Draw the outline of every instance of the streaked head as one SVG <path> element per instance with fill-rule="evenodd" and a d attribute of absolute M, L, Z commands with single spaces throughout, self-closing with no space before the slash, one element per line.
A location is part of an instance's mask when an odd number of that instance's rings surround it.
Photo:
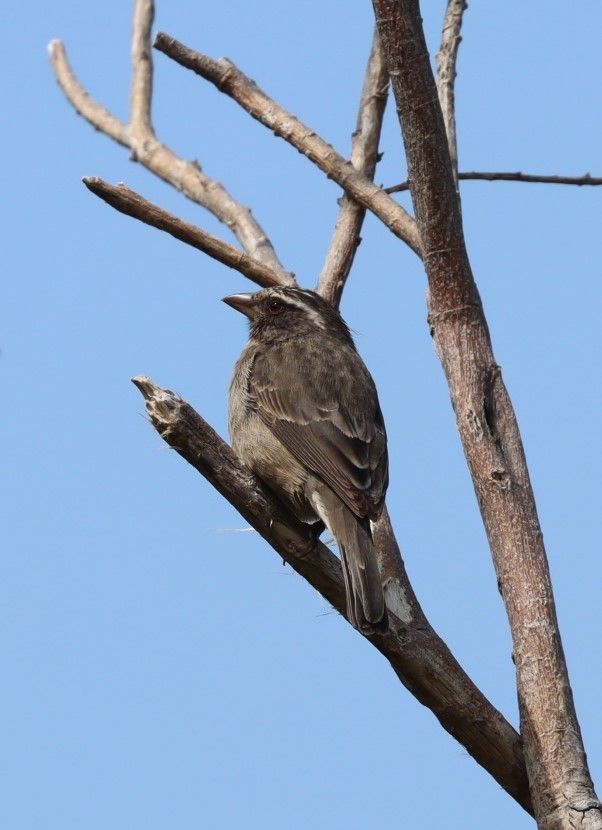
<path fill-rule="evenodd" d="M 224 302 L 247 316 L 250 321 L 252 338 L 265 342 L 273 342 L 282 339 L 320 333 L 340 337 L 353 344 L 349 329 L 337 310 L 328 302 L 312 291 L 296 287 L 272 287 L 253 293 L 237 294 L 224 298 Z"/>

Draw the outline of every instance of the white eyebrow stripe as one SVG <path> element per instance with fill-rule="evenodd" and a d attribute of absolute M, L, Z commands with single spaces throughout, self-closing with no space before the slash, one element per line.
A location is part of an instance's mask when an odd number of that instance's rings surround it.
<path fill-rule="evenodd" d="M 285 295 L 285 302 L 299 309 L 307 315 L 315 325 L 323 330 L 326 329 L 322 316 L 313 306 L 310 298 L 307 303 L 297 298 L 291 293 L 287 292 Z"/>

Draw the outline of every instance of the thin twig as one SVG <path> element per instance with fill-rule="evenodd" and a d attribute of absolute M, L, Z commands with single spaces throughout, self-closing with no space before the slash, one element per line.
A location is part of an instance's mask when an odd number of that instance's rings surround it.
<path fill-rule="evenodd" d="M 356 128 L 352 138 L 351 165 L 372 181 L 379 158 L 378 150 L 382 123 L 388 95 L 388 73 L 376 29 L 364 81 L 360 102 Z M 339 201 L 340 210 L 328 253 L 315 290 L 338 307 L 343 289 L 350 272 L 356 252 L 361 240 L 360 234 L 366 212 L 365 208 L 345 194 Z"/>
<path fill-rule="evenodd" d="M 462 180 L 501 181 L 532 183 L 556 184 L 580 186 L 597 186 L 602 185 L 602 177 L 592 177 L 589 173 L 576 177 L 571 176 L 526 174 L 519 172 L 473 172 L 460 172 L 457 179 Z M 388 194 L 410 190 L 410 183 L 406 181 L 385 189 Z"/>
<path fill-rule="evenodd" d="M 230 228 L 243 248 L 254 258 L 280 273 L 287 280 L 287 272 L 280 262 L 268 237 L 249 209 L 235 200 L 221 183 L 204 174 L 196 161 L 186 161 L 157 139 L 150 124 L 150 97 L 152 90 L 152 71 L 150 37 L 154 7 L 152 0 L 136 0 L 134 15 L 134 32 L 132 50 L 133 71 L 131 95 L 132 125 L 126 125 L 92 98 L 78 80 L 70 67 L 63 44 L 56 39 L 49 44 L 50 58 L 57 80 L 65 95 L 73 106 L 92 126 L 132 151 L 131 157 L 196 203 L 208 210 Z"/>
<path fill-rule="evenodd" d="M 280 273 L 261 263 L 218 238 L 158 207 L 123 184 L 111 185 L 96 177 L 82 179 L 87 188 L 117 210 L 167 233 L 179 240 L 200 250 L 227 266 L 238 271 L 246 277 L 262 287 L 268 287 L 277 285 L 294 284 L 292 276 L 286 282 Z"/>
<path fill-rule="evenodd" d="M 528 812 L 531 808 L 519 737 L 511 726 L 473 684 L 425 618 L 409 584 L 401 558 L 397 556 L 400 564 L 394 575 L 387 573 L 387 578 L 395 577 L 401 586 L 396 605 L 390 605 L 390 594 L 386 588 L 391 627 L 386 635 L 375 635 L 367 638 L 389 661 L 402 682 L 416 698 L 430 708 L 447 731 L 466 748 Z M 203 475 L 221 493 L 282 557 L 344 616 L 345 602 L 340 561 L 329 549 L 314 538 L 310 527 L 297 519 L 238 459 L 231 449 L 192 407 L 172 392 L 159 388 L 148 377 L 140 376 L 132 380 L 143 394 L 152 424 L 164 440 Z M 375 527 L 375 541 L 380 546 L 379 533 L 392 538 L 385 511 Z"/>
<path fill-rule="evenodd" d="M 173 38 L 161 32 L 155 38 L 154 46 L 174 60 L 214 84 L 218 89 L 232 98 L 254 118 L 291 144 L 337 183 L 356 201 L 377 215 L 394 234 L 420 255 L 420 241 L 414 219 L 386 193 L 358 171 L 312 130 L 276 103 L 230 61 L 225 58 L 216 61 L 187 47 Z"/>
<path fill-rule="evenodd" d="M 441 46 L 436 58 L 438 68 L 437 83 L 437 90 L 444 120 L 454 176 L 457 184 L 458 174 L 458 157 L 456 131 L 455 102 L 455 87 L 457 55 L 461 39 L 460 32 L 463 20 L 463 14 L 467 7 L 465 0 L 448 0 L 443 26 Z"/>

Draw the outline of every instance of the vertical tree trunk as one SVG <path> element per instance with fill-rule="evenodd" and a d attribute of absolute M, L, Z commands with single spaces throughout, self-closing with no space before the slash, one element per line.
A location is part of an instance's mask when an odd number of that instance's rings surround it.
<path fill-rule="evenodd" d="M 522 733 L 533 804 L 540 828 L 602 827 L 602 815 L 589 772 L 575 711 L 557 621 L 545 551 L 516 418 L 492 350 L 490 336 L 464 244 L 461 216 L 443 120 L 421 23 L 418 0 L 372 0 L 390 74 L 405 145 L 411 191 L 429 285 L 429 319 L 436 349 L 447 377 L 458 426 L 493 555 L 494 562 L 512 631 Z"/>

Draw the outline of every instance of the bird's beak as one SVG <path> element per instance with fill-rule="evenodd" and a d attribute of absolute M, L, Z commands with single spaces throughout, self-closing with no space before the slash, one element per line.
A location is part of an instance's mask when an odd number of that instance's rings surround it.
<path fill-rule="evenodd" d="M 240 293 L 223 298 L 223 302 L 249 317 L 252 318 L 255 305 L 255 296 L 251 293 Z"/>

